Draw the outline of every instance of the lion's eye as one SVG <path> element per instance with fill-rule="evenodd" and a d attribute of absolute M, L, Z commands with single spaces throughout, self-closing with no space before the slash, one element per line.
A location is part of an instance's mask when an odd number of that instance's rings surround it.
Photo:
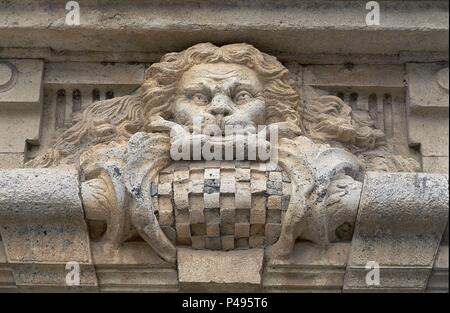
<path fill-rule="evenodd" d="M 247 91 L 241 91 L 237 93 L 234 99 L 235 103 L 243 103 L 253 98 L 253 96 Z"/>
<path fill-rule="evenodd" d="M 195 103 L 199 105 L 204 105 L 208 104 L 209 100 L 207 96 L 203 94 L 199 93 L 197 93 L 193 95 L 192 98 Z"/>

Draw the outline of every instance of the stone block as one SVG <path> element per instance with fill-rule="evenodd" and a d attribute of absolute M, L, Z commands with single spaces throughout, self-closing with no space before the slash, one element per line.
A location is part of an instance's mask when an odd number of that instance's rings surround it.
<path fill-rule="evenodd" d="M 449 108 L 449 74 L 448 65 L 444 65 L 437 63 L 406 63 L 406 76 L 408 84 L 408 98 L 409 108 L 413 110 L 424 108 L 428 109 L 437 108 Z"/>
<path fill-rule="evenodd" d="M 278 239 L 280 235 L 281 231 L 281 224 L 277 223 L 267 223 L 265 227 L 265 242 L 267 245 L 271 245 L 275 243 Z"/>
<path fill-rule="evenodd" d="M 253 235 L 255 236 L 250 236 L 249 241 L 249 247 L 252 248 L 258 248 L 263 247 L 264 243 L 264 236 L 262 235 Z"/>
<path fill-rule="evenodd" d="M 78 176 L 76 170 L 46 169 L 18 169 L 0 171 L 0 202 L 1 206 L 0 213 L 0 231 L 7 250 L 10 262 L 32 260 L 53 262 L 51 261 L 77 260 L 81 262 L 89 262 L 90 256 L 86 225 L 81 204 Z M 73 244 L 68 245 L 65 241 L 69 241 Z"/>
<path fill-rule="evenodd" d="M 227 288 L 233 288 L 247 290 L 252 287 L 258 287 L 261 283 L 261 277 L 263 262 L 263 249 L 255 249 L 235 251 L 214 251 L 196 250 L 180 248 L 177 255 L 180 287 L 189 289 L 194 287 L 201 288 L 221 287 L 225 290 L 231 290 Z"/>
<path fill-rule="evenodd" d="M 350 243 L 334 243 L 324 246 L 302 241 L 296 243 L 291 254 L 287 258 L 269 259 L 265 268 L 265 274 L 263 280 L 263 286 L 266 291 L 288 292 L 341 292 L 343 286 L 345 271 L 350 250 Z"/>
<path fill-rule="evenodd" d="M 444 245 L 441 244 L 435 259 L 435 263 L 434 263 L 432 272 L 428 281 L 427 288 L 427 292 L 444 292 L 448 293 L 449 291 L 449 248 L 448 244 Z"/>
<path fill-rule="evenodd" d="M 69 85 L 75 85 L 79 86 L 85 85 L 91 87 L 92 85 L 119 86 L 139 87 L 142 83 L 144 79 L 145 66 L 142 64 L 124 64 L 118 63 L 112 64 L 108 64 L 76 62 L 61 62 L 53 63 L 51 62 L 46 64 L 44 78 L 44 82 L 47 87 L 60 88 Z"/>
<path fill-rule="evenodd" d="M 220 193 L 216 192 L 214 193 L 209 193 L 211 194 L 206 193 L 205 192 L 203 196 L 204 202 L 204 207 L 207 208 L 220 208 Z"/>
<path fill-rule="evenodd" d="M 424 291 L 426 286 L 440 242 L 448 221 L 448 179 L 445 175 L 418 173 L 384 173 L 368 172 L 365 178 L 361 197 L 344 287 L 345 290 L 411 290 Z M 380 285 L 368 286 L 365 280 L 367 272 L 365 267 L 370 260 L 380 265 L 380 273 L 385 276 L 380 277 Z"/>
<path fill-rule="evenodd" d="M 250 217 L 250 210 L 246 209 L 236 209 L 235 212 L 235 218 L 236 222 L 241 223 L 249 223 Z"/>
<path fill-rule="evenodd" d="M 272 172 L 269 172 L 268 180 L 276 182 L 282 182 L 282 173 L 280 172 L 270 171 Z"/>
<path fill-rule="evenodd" d="M 190 209 L 189 212 L 190 220 L 190 224 L 201 224 L 205 223 L 204 212 L 202 209 Z"/>
<path fill-rule="evenodd" d="M 251 210 L 250 211 L 250 224 L 264 224 L 266 220 L 266 210 L 259 210 L 253 209 Z"/>
<path fill-rule="evenodd" d="M 162 184 L 167 183 L 172 183 L 173 181 L 173 173 L 163 173 L 161 171 L 158 177 L 158 183 Z"/>
<path fill-rule="evenodd" d="M 236 182 L 235 205 L 236 208 L 244 209 L 248 208 L 249 210 L 251 207 L 251 196 L 250 183 L 248 182 Z"/>
<path fill-rule="evenodd" d="M 147 243 L 142 241 L 136 241 L 124 242 L 116 249 L 105 249 L 104 242 L 91 242 L 92 255 L 96 266 L 96 273 L 101 291 L 109 292 L 132 291 L 141 292 L 145 291 L 149 292 L 162 291 L 178 291 L 178 284 L 177 270 L 176 265 L 163 261 Z M 125 281 L 126 286 L 122 285 Z"/>
<path fill-rule="evenodd" d="M 192 247 L 194 249 L 205 249 L 205 236 L 193 236 L 191 237 Z"/>
<path fill-rule="evenodd" d="M 85 270 L 81 277 L 82 285 L 94 287 L 97 283 L 92 263 L 87 226 L 85 222 L 80 195 L 80 189 L 77 171 L 68 169 L 39 169 L 21 169 L 0 171 L 0 234 L 7 253 L 8 260 L 15 274 L 17 285 L 26 284 L 65 286 L 65 275 L 64 264 L 70 261 L 78 262 Z M 33 270 L 39 270 L 38 274 Z"/>
<path fill-rule="evenodd" d="M 281 210 L 267 210 L 267 215 L 266 220 L 267 218 L 267 223 L 276 223 L 280 224 L 281 222 Z"/>
<path fill-rule="evenodd" d="M 449 157 L 445 156 L 441 157 L 436 156 L 428 157 L 424 156 L 423 158 L 422 156 L 422 162 L 423 172 L 432 173 L 449 174 Z"/>
<path fill-rule="evenodd" d="M 235 185 L 235 178 L 234 169 L 233 171 L 225 170 L 227 171 L 222 171 L 222 173 L 220 183 L 220 193 L 232 193 L 234 194 L 236 190 Z"/>
<path fill-rule="evenodd" d="M 265 231 L 265 224 L 251 224 L 250 227 L 250 236 L 261 235 L 259 234 L 264 235 Z"/>
<path fill-rule="evenodd" d="M 220 210 L 220 217 L 221 223 L 227 223 L 231 224 L 235 222 L 236 218 L 236 210 L 233 208 L 222 207 Z"/>
<path fill-rule="evenodd" d="M 214 250 L 221 250 L 221 238 L 219 237 L 205 237 L 205 249 Z"/>
<path fill-rule="evenodd" d="M 220 224 L 216 222 L 217 223 L 207 223 L 206 226 L 206 235 L 209 237 L 219 237 L 220 235 L 220 228 L 219 226 Z"/>
<path fill-rule="evenodd" d="M 42 82 L 44 65 L 42 60 L 10 59 L 2 59 L 0 62 L 0 103 L 14 103 L 16 104 L 33 103 L 37 105 L 41 100 L 42 94 Z"/>
<path fill-rule="evenodd" d="M 24 154 L 22 153 L 0 153 L 0 169 L 8 169 L 19 168 L 23 167 L 24 161 Z"/>
<path fill-rule="evenodd" d="M 252 199 L 252 203 L 251 210 L 266 210 L 266 197 L 263 195 L 254 195 Z"/>
<path fill-rule="evenodd" d="M 205 223 L 204 212 L 203 196 L 201 195 L 190 195 L 189 198 L 189 207 L 190 223 L 193 224 L 198 224 Z"/>
<path fill-rule="evenodd" d="M 158 197 L 158 201 L 159 205 L 158 204 L 159 211 L 158 209 L 159 215 L 159 223 L 162 225 L 172 225 L 174 222 L 174 215 L 173 211 L 172 202 L 170 198 L 168 197 Z"/>
<path fill-rule="evenodd" d="M 205 216 L 205 219 L 207 223 L 219 223 L 220 221 L 220 209 L 218 208 L 205 208 L 204 212 Z"/>
<path fill-rule="evenodd" d="M 234 236 L 232 235 L 226 235 L 221 237 L 221 242 L 222 250 L 228 251 L 229 250 L 233 250 L 234 248 Z"/>
<path fill-rule="evenodd" d="M 44 64 L 42 60 L 28 60 L 10 59 L 8 60 L 0 60 L 0 153 L 25 153 L 26 140 L 37 144 L 39 140 L 41 126 L 42 106 L 43 93 L 42 82 Z"/>
<path fill-rule="evenodd" d="M 344 65 L 313 65 L 305 67 L 303 75 L 305 85 L 318 86 L 351 86 L 378 87 L 382 86 L 387 87 L 404 87 L 404 70 L 402 65 L 354 65 L 353 67 L 349 68 Z"/>
<path fill-rule="evenodd" d="M 167 226 L 161 225 L 161 229 L 165 234 L 171 242 L 175 244 L 176 242 L 176 231 L 173 227 L 169 226 Z"/>
<path fill-rule="evenodd" d="M 215 179 L 219 180 L 220 178 L 220 168 L 206 168 L 204 172 L 204 179 Z"/>
<path fill-rule="evenodd" d="M 247 237 L 247 239 L 250 235 L 250 224 L 248 223 L 235 223 L 235 228 L 234 232 L 235 238 L 242 238 Z"/>
<path fill-rule="evenodd" d="M 408 129 L 409 139 L 411 143 L 420 144 L 420 150 L 423 157 L 444 156 L 448 156 L 449 142 L 449 117 L 448 112 L 442 112 L 442 110 L 434 110 L 430 109 L 426 111 L 419 111 L 409 115 L 408 120 Z"/>
<path fill-rule="evenodd" d="M 173 181 L 176 183 L 180 183 L 188 181 L 190 176 L 190 173 L 188 169 L 181 169 L 174 171 L 173 177 Z"/>
<path fill-rule="evenodd" d="M 266 190 L 266 181 L 265 176 L 261 175 L 262 176 L 265 178 L 261 178 L 252 176 L 251 185 L 251 193 L 253 194 L 264 193 Z"/>
<path fill-rule="evenodd" d="M 204 193 L 210 194 L 215 193 L 219 193 L 220 191 L 220 180 L 218 179 L 205 179 L 204 182 Z"/>
<path fill-rule="evenodd" d="M 270 210 L 281 210 L 282 206 L 281 196 L 276 195 L 272 195 L 267 198 L 267 209 Z"/>
<path fill-rule="evenodd" d="M 189 193 L 192 194 L 203 194 L 204 190 L 204 181 L 203 179 L 199 179 L 197 180 L 191 180 L 190 184 Z"/>
<path fill-rule="evenodd" d="M 240 238 L 235 238 L 235 249 L 249 249 L 249 238 L 247 237 L 244 237 Z"/>
<path fill-rule="evenodd" d="M 177 242 L 180 244 L 190 244 L 191 242 L 191 235 L 190 224 L 185 222 L 180 222 L 176 221 L 178 222 L 174 225 L 176 226 Z"/>
<path fill-rule="evenodd" d="M 264 224 L 266 221 L 266 199 L 267 198 L 262 195 L 255 195 L 257 196 L 253 196 L 252 203 L 252 207 L 250 210 L 250 224 Z"/>
<path fill-rule="evenodd" d="M 250 169 L 246 168 L 236 168 L 236 181 L 242 181 L 242 182 L 246 181 L 250 181 Z"/>
<path fill-rule="evenodd" d="M 235 225 L 233 222 L 233 224 L 225 223 L 221 223 L 220 226 L 220 231 L 222 236 L 231 235 L 234 239 Z"/>
<path fill-rule="evenodd" d="M 191 224 L 190 227 L 190 232 L 192 236 L 205 236 L 206 234 L 206 224 L 202 223 L 198 223 L 200 224 Z"/>
<path fill-rule="evenodd" d="M 189 207 L 189 183 L 187 182 L 180 183 L 174 182 L 173 185 L 173 198 L 176 210 L 187 210 Z"/>
<path fill-rule="evenodd" d="M 267 181 L 266 186 L 266 193 L 269 195 L 282 195 L 282 182 L 271 181 Z"/>
<path fill-rule="evenodd" d="M 169 183 L 162 183 L 158 184 L 158 194 L 161 196 L 167 196 L 171 197 L 172 195 L 172 184 L 168 182 Z"/>

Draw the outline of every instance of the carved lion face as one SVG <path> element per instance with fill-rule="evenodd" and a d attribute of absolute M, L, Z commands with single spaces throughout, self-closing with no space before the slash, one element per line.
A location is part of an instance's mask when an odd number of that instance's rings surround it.
<path fill-rule="evenodd" d="M 172 108 L 175 122 L 192 128 L 194 118 L 200 118 L 203 125 L 218 125 L 223 132 L 226 126 L 239 126 L 244 130 L 249 131 L 256 130 L 257 125 L 262 125 L 265 121 L 265 101 L 263 93 L 264 85 L 255 71 L 243 65 L 219 63 L 195 65 L 184 73 L 179 83 Z"/>
<path fill-rule="evenodd" d="M 276 58 L 261 52 L 251 45 L 245 44 L 234 44 L 218 47 L 209 43 L 202 43 L 191 47 L 181 52 L 166 54 L 159 63 L 153 63 L 146 72 L 146 79 L 141 89 L 144 119 L 151 125 L 156 116 L 192 128 L 192 123 L 197 124 L 197 117 L 203 121 L 203 125 L 217 125 L 223 133 L 228 126 L 238 125 L 247 132 L 260 125 L 267 125 L 280 122 L 288 122 L 290 128 L 298 132 L 300 124 L 298 109 L 299 95 L 296 89 L 291 84 L 288 71 Z"/>

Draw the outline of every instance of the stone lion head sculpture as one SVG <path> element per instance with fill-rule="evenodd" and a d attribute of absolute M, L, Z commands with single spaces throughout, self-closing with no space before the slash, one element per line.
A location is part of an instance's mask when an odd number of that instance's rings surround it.
<path fill-rule="evenodd" d="M 73 163 L 80 151 L 90 146 L 106 142 L 126 140 L 138 131 L 153 132 L 152 122 L 160 118 L 188 126 L 192 126 L 192 116 L 203 116 L 205 123 L 232 124 L 240 124 L 245 127 L 254 124 L 268 124 L 280 122 L 288 123 L 289 127 L 300 134 L 300 120 L 298 112 L 299 95 L 296 89 L 290 83 L 288 70 L 274 57 L 261 52 L 251 45 L 242 43 L 218 47 L 210 43 L 200 43 L 181 52 L 165 54 L 158 63 L 154 63 L 147 69 L 143 85 L 131 95 L 93 103 L 85 110 L 81 119 L 57 139 L 53 147 L 44 155 L 28 162 L 33 166 L 50 166 L 62 163 Z"/>
<path fill-rule="evenodd" d="M 417 170 L 417 163 L 413 160 L 402 160 L 402 164 L 389 161 L 391 152 L 387 152 L 384 133 L 373 126 L 373 121 L 367 116 L 353 111 L 347 104 L 337 97 L 325 96 L 300 102 L 299 92 L 291 83 L 288 70 L 274 57 L 260 51 L 251 45 L 243 43 L 226 45 L 219 47 L 209 43 L 200 43 L 183 51 L 165 54 L 158 63 L 154 63 L 146 70 L 144 83 L 133 94 L 108 100 L 94 102 L 84 111 L 80 120 L 56 139 L 55 144 L 43 155 L 29 161 L 27 165 L 33 167 L 45 167 L 78 163 L 80 154 L 88 148 L 98 144 L 125 142 L 136 132 L 162 132 L 161 121 L 184 126 L 192 131 L 193 119 L 200 118 L 205 125 L 214 124 L 223 129 L 226 125 L 234 126 L 238 125 L 247 130 L 275 123 L 283 124 L 289 136 L 303 134 L 316 141 L 334 144 L 349 150 L 354 153 L 362 153 L 361 157 L 369 164 L 373 160 L 382 160 L 383 166 L 376 164 L 367 168 L 386 170 Z M 363 154 L 381 148 L 381 153 Z"/>
<path fill-rule="evenodd" d="M 247 44 L 234 44 L 218 47 L 209 43 L 203 43 L 191 47 L 179 53 L 170 53 L 165 55 L 159 63 L 155 63 L 147 70 L 145 81 L 141 89 L 143 105 L 142 109 L 144 117 L 147 121 L 151 121 L 155 116 L 161 116 L 166 119 L 175 119 L 181 124 L 191 123 L 187 116 L 182 116 L 184 112 L 182 106 L 189 106 L 188 100 L 193 100 L 200 107 L 210 105 L 209 113 L 224 115 L 234 113 L 226 111 L 226 106 L 219 108 L 227 100 L 231 106 L 242 107 L 253 98 L 260 98 L 263 103 L 259 108 L 265 113 L 258 122 L 269 124 L 277 122 L 288 122 L 297 126 L 299 122 L 298 107 L 299 95 L 289 82 L 288 70 L 274 57 L 268 55 Z M 202 109 L 197 109 L 196 112 L 201 114 Z M 253 114 L 250 109 L 246 115 Z"/>

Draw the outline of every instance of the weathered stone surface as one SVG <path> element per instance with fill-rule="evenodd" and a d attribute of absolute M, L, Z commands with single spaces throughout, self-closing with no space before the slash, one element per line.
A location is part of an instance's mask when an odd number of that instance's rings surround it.
<path fill-rule="evenodd" d="M 372 145 L 373 139 L 381 135 L 380 130 L 385 134 L 380 143 L 376 143 L 379 139 L 375 139 L 375 144 L 382 146 L 381 142 L 387 142 L 389 147 L 397 154 L 417 160 L 421 157 L 416 151 L 410 148 L 410 142 L 407 117 L 407 107 L 404 95 L 405 81 L 404 77 L 405 73 L 404 66 L 392 65 L 355 65 L 351 63 L 340 65 L 316 65 L 306 66 L 303 71 L 303 79 L 304 83 L 301 87 L 304 98 L 309 99 L 306 103 L 304 113 L 305 127 L 309 129 L 312 137 L 333 139 L 338 137 L 340 141 L 352 141 L 359 146 Z M 366 155 L 368 165 L 366 169 L 378 171 L 386 168 L 393 171 L 418 171 L 419 165 L 416 161 L 406 159 L 399 161 L 378 153 L 377 157 Z M 330 93 L 339 97 L 344 103 L 324 96 Z M 368 124 L 372 129 L 372 134 L 368 135 Z M 338 111 L 334 112 L 332 107 L 339 107 Z M 352 139 L 353 135 L 362 139 Z M 386 164 L 381 166 L 380 161 Z"/>
<path fill-rule="evenodd" d="M 448 156 L 449 138 L 449 115 L 448 110 L 443 110 L 430 109 L 423 111 L 415 112 L 408 117 L 410 142 L 413 144 L 420 144 L 420 149 L 421 153 L 424 157 L 443 156 Z"/>
<path fill-rule="evenodd" d="M 440 241 L 448 221 L 448 179 L 445 175 L 430 174 L 392 173 L 387 174 L 369 172 L 364 181 L 356 224 L 344 287 L 345 290 L 368 290 L 372 289 L 387 290 L 417 290 L 424 291 L 430 274 Z M 369 261 L 377 262 L 380 267 L 380 285 L 367 286 L 365 278 L 368 272 L 365 268 Z"/>
<path fill-rule="evenodd" d="M 42 80 L 44 65 L 43 61 L 39 60 L 26 60 L 10 59 L 8 60 L 0 60 L 0 67 L 10 69 L 11 76 L 9 80 L 5 75 L 10 75 L 3 70 L 0 81 L 6 81 L 3 87 L 0 82 L 0 153 L 25 153 L 26 140 L 37 143 L 39 140 L 43 93 L 42 86 Z"/>
<path fill-rule="evenodd" d="M 232 251 L 226 252 L 214 251 L 196 251 L 188 249 L 180 248 L 178 252 L 178 260 L 179 282 L 181 288 L 192 288 L 198 290 L 206 290 L 211 291 L 214 289 L 225 290 L 228 288 L 232 288 L 236 290 L 248 290 L 260 286 L 261 282 L 261 274 L 263 263 L 263 249 L 253 249 L 242 251 Z"/>
<path fill-rule="evenodd" d="M 394 87 L 404 87 L 404 71 L 403 66 L 395 65 L 356 65 L 351 67 L 344 65 L 315 65 L 313 66 L 306 66 L 303 75 L 303 80 L 304 84 L 320 87 L 332 86 L 377 87 L 383 86 Z"/>
<path fill-rule="evenodd" d="M 30 60 L 9 59 L 5 60 L 1 60 L 0 65 L 3 70 L 1 71 L 1 75 L 0 103 L 10 103 L 21 104 L 32 103 L 36 104 L 40 102 L 42 95 L 42 84 L 43 70 L 44 66 L 42 60 Z M 5 72 L 6 67 L 10 69 L 8 73 Z"/>
<path fill-rule="evenodd" d="M 47 169 L 17 169 L 0 171 L 0 231 L 10 263 L 16 275 L 16 284 L 21 285 L 49 285 L 64 286 L 66 273 L 65 264 L 70 261 L 77 262 L 86 269 L 81 276 L 81 285 L 90 286 L 96 286 L 97 282 L 93 270 L 87 229 L 79 196 L 80 190 L 77 172 L 73 170 Z"/>
<path fill-rule="evenodd" d="M 307 242 L 297 242 L 294 247 L 293 252 L 287 259 L 273 259 L 265 265 L 265 274 L 263 280 L 263 288 L 268 291 L 284 292 L 288 291 L 295 292 L 316 292 L 320 291 L 333 292 L 340 292 L 342 289 L 347 261 L 350 251 L 350 243 L 337 243 L 331 244 L 325 247 L 321 247 Z"/>
<path fill-rule="evenodd" d="M 448 274 L 449 266 L 449 248 L 448 241 L 446 245 L 441 245 L 437 253 L 431 274 L 428 281 L 427 288 L 427 292 L 449 292 L 449 272 Z"/>
<path fill-rule="evenodd" d="M 160 2 L 131 6 L 126 2 L 113 2 L 99 10 L 92 4 L 82 4 L 82 27 L 68 29 L 63 17 L 68 13 L 63 6 L 55 7 L 51 1 L 38 3 L 18 1 L 8 2 L 0 13 L 0 37 L 5 48 L 26 47 L 39 57 L 51 57 L 65 61 L 71 55 L 87 58 L 81 51 L 109 52 L 101 59 L 108 61 L 118 60 L 154 62 L 164 53 L 181 50 L 196 42 L 213 41 L 219 44 L 230 42 L 248 42 L 268 52 L 281 52 L 291 57 L 307 54 L 304 58 L 305 63 L 322 54 L 356 54 L 395 55 L 406 52 L 413 56 L 415 52 L 448 52 L 448 5 L 446 1 L 435 1 L 423 7 L 422 3 L 415 1 L 392 1 L 381 4 L 383 27 L 375 29 L 366 25 L 365 18 L 368 12 L 365 8 L 365 2 L 346 1 L 330 2 L 322 1 L 301 3 L 289 0 L 280 1 L 275 5 L 268 2 L 248 3 L 237 6 L 236 1 L 232 0 L 221 6 L 216 1 L 192 9 L 192 4 L 176 1 L 168 4 Z M 17 55 L 22 49 L 11 50 L 8 55 Z M 240 21 L 236 25 L 229 21 Z M 128 27 L 131 20 L 133 27 Z"/>
<path fill-rule="evenodd" d="M 431 157 L 423 156 L 422 161 L 423 171 L 429 173 L 434 173 L 449 174 L 449 157 L 447 156 L 429 156 Z"/>
<path fill-rule="evenodd" d="M 3 243 L 0 239 L 0 292 L 8 292 L 17 291 L 17 287 L 15 284 L 15 280 L 13 275 L 13 271 L 8 263 L 6 254 Z"/>
<path fill-rule="evenodd" d="M 0 153 L 0 168 L 7 169 L 18 168 L 23 167 L 24 161 L 24 154 L 22 153 Z"/>
<path fill-rule="evenodd" d="M 408 96 L 409 106 L 411 110 L 420 109 L 429 109 L 442 107 L 447 109 L 449 106 L 449 97 L 448 74 L 448 65 L 437 64 L 430 63 L 424 64 L 410 63 L 406 65 L 408 88 Z"/>
<path fill-rule="evenodd" d="M 410 142 L 420 147 L 423 171 L 435 173 L 448 173 L 449 121 L 448 116 L 448 108 L 449 104 L 448 95 L 448 64 L 436 63 L 428 63 L 424 64 L 412 63 L 406 64 L 408 86 L 407 93 L 408 97 L 407 102 L 410 109 L 408 119 L 408 132 Z"/>
<path fill-rule="evenodd" d="M 144 79 L 144 65 L 140 64 L 136 65 L 124 64 L 107 64 L 91 63 L 69 62 L 62 62 L 60 63 L 48 63 L 45 67 L 44 83 L 46 87 L 59 88 L 63 88 L 68 85 L 76 85 L 79 87 L 84 85 L 91 86 L 104 85 L 110 87 L 118 86 L 122 87 L 126 86 L 135 87 L 141 85 Z"/>
<path fill-rule="evenodd" d="M 18 169 L 0 171 L 0 192 L 2 236 L 6 245 L 10 261 L 38 260 L 43 261 L 74 260 L 88 262 L 90 258 L 89 248 L 79 192 L 78 174 L 74 171 L 51 169 Z M 46 224 L 50 224 L 49 222 L 61 224 L 61 229 L 46 229 Z M 68 246 L 66 240 L 73 243 Z"/>
<path fill-rule="evenodd" d="M 108 292 L 120 291 L 141 292 L 164 291 L 178 291 L 178 284 L 177 270 L 174 265 L 163 260 L 144 242 L 129 242 L 123 245 L 118 249 L 115 250 L 107 249 L 102 242 L 93 242 L 91 245 L 93 261 L 96 265 L 96 273 L 100 290 Z M 122 266 L 126 264 L 126 269 Z"/>

